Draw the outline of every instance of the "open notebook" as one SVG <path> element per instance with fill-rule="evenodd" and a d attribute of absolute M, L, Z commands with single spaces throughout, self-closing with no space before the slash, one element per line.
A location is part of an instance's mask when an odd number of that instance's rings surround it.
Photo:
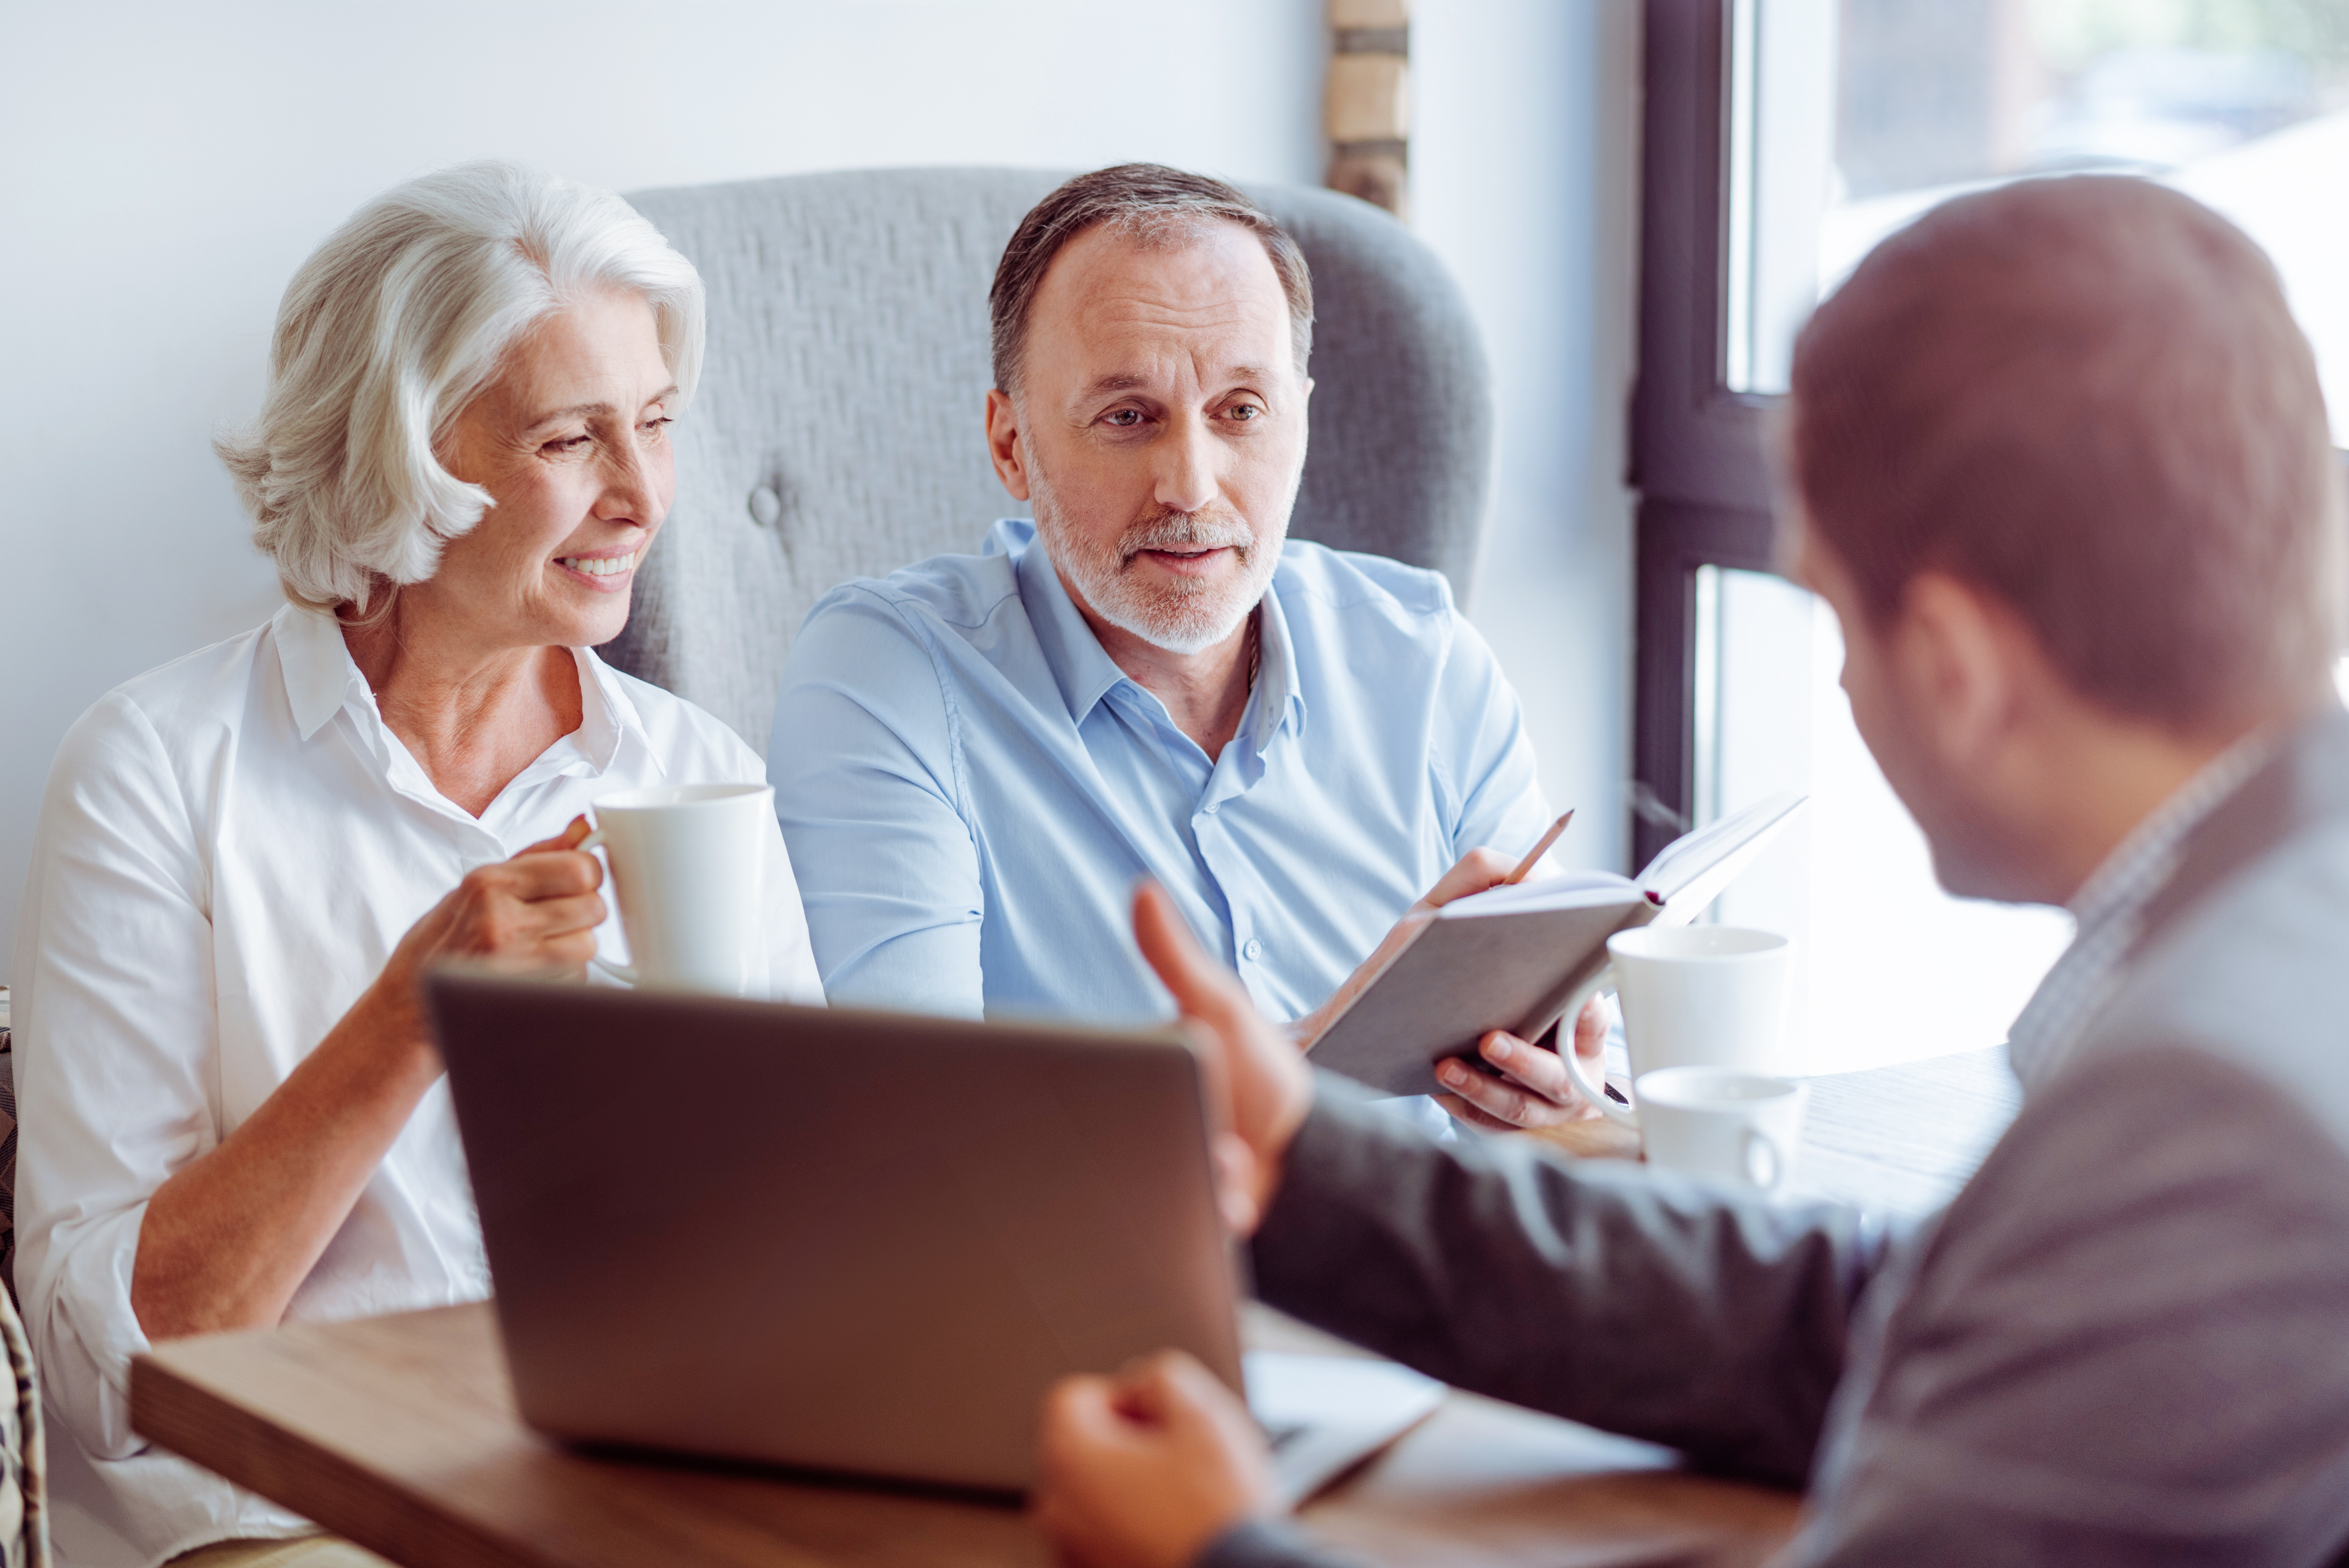
<path fill-rule="evenodd" d="M 1433 1067 L 1447 1056 L 1475 1056 L 1475 1042 L 1488 1030 L 1502 1029 L 1533 1041 L 1557 1023 L 1569 1003 L 1607 965 L 1606 939 L 1619 931 L 1647 923 L 1684 923 L 1694 920 L 1768 843 L 1807 797 L 1783 792 L 1686 835 L 1661 850 L 1635 880 L 1599 871 L 1578 871 L 1472 894 L 1442 907 L 1309 1048 L 1312 1062 L 1395 1095 L 1438 1093 Z"/>

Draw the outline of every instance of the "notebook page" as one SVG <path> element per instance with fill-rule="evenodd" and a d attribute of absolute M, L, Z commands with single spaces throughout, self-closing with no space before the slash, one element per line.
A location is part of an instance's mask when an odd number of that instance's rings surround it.
<path fill-rule="evenodd" d="M 1636 899 L 1639 890 L 1628 878 L 1605 871 L 1580 870 L 1563 872 L 1513 885 L 1497 886 L 1455 900 L 1441 908 L 1440 915 L 1446 918 L 1604 905 Z"/>
<path fill-rule="evenodd" d="M 1674 841 L 1657 854 L 1639 879 L 1639 886 L 1665 901 L 1686 919 L 1702 911 L 1771 840 L 1807 798 L 1793 792 L 1781 792 Z"/>

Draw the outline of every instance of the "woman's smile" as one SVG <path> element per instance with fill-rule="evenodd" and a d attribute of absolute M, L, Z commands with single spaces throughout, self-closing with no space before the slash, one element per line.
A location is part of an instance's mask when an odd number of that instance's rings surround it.
<path fill-rule="evenodd" d="M 626 590 L 632 581 L 634 567 L 642 552 L 643 546 L 632 551 L 574 555 L 558 558 L 554 563 L 569 575 L 580 580 L 598 592 L 618 592 Z"/>

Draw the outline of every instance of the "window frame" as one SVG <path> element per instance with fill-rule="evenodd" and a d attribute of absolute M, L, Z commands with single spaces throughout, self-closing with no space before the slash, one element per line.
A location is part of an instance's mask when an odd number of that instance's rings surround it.
<path fill-rule="evenodd" d="M 1726 339 L 1730 251 L 1731 78 L 1733 0 L 1646 0 L 1639 343 L 1628 480 L 1638 497 L 1635 516 L 1634 687 L 1630 823 L 1633 866 L 1640 865 L 1691 825 L 1696 802 L 1697 580 L 1701 568 L 1775 571 L 1772 483 L 1765 447 L 1767 422 L 1783 396 L 1733 392 L 1727 384 Z M 2336 449 L 2349 491 L 2349 449 Z"/>
<path fill-rule="evenodd" d="M 1696 580 L 1701 567 L 1771 570 L 1774 530 L 1764 429 L 1776 397 L 1732 391 L 1725 381 L 1724 325 L 1728 306 L 1731 0 L 1646 0 L 1642 170 L 1640 343 L 1632 407 L 1630 481 L 1636 493 L 1634 698 L 1630 830 L 1634 864 L 1642 864 L 1690 824 L 1695 799 Z"/>

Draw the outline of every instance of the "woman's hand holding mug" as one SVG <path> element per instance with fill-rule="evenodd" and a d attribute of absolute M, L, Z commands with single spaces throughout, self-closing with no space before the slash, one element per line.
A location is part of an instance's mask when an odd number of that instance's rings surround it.
<path fill-rule="evenodd" d="M 508 860 L 475 867 L 404 935 L 371 988 L 371 997 L 396 1037 L 429 1044 L 429 1037 L 421 981 L 432 965 L 452 960 L 471 960 L 509 973 L 582 976 L 595 950 L 595 931 L 607 916 L 599 891 L 605 874 L 599 861 L 580 848 L 590 830 L 585 816 L 573 820 L 562 834 L 529 846 Z"/>

